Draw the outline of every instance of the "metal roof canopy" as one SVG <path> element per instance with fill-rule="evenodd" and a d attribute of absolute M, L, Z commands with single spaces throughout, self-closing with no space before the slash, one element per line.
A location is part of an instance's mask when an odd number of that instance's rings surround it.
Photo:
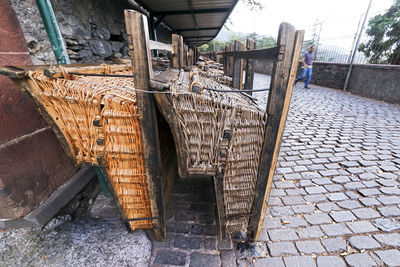
<path fill-rule="evenodd" d="M 231 13 L 238 1 L 239 0 L 172 0 L 168 1 L 162 0 L 134 0 L 149 12 L 151 16 L 159 19 L 155 23 L 156 27 L 161 21 L 175 32 L 183 36 L 185 43 L 189 45 L 203 45 L 216 37 Z"/>

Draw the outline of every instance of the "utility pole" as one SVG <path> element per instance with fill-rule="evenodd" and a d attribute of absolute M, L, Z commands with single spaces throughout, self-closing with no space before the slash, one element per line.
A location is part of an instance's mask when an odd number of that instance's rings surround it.
<path fill-rule="evenodd" d="M 363 30 L 364 30 L 365 25 L 368 15 L 372 2 L 372 0 L 370 0 L 365 14 L 363 22 L 361 27 L 360 32 L 353 50 L 353 52 L 350 63 L 344 86 L 342 91 L 346 91 L 348 86 L 349 80 L 351 73 L 355 57 L 359 44 Z"/>
<path fill-rule="evenodd" d="M 349 57 L 347 61 L 347 63 L 350 63 L 352 57 L 353 51 L 354 46 L 357 39 L 357 38 L 359 31 L 361 23 L 362 17 L 363 13 L 364 14 L 363 12 L 360 16 L 358 24 L 357 29 L 354 35 L 353 41 L 352 43 L 350 52 Z"/>

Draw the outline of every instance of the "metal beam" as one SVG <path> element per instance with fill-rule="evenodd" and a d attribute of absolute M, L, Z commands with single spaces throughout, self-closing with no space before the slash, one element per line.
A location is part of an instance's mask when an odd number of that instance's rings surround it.
<path fill-rule="evenodd" d="M 158 25 L 164 20 L 165 16 L 166 15 L 163 15 L 159 17 L 157 21 L 156 21 L 154 25 L 156 29 Z"/>
<path fill-rule="evenodd" d="M 208 28 L 196 28 L 198 29 L 194 28 L 181 29 L 177 29 L 174 31 L 178 32 L 193 31 L 209 30 L 218 30 L 221 28 L 219 27 L 210 27 Z"/>
<path fill-rule="evenodd" d="M 213 9 L 200 9 L 191 11 L 189 10 L 182 10 L 166 11 L 154 12 L 154 15 L 158 16 L 165 15 L 167 16 L 172 15 L 180 15 L 195 14 L 199 14 L 218 13 L 222 13 L 229 12 L 232 10 L 229 8 L 217 8 Z"/>

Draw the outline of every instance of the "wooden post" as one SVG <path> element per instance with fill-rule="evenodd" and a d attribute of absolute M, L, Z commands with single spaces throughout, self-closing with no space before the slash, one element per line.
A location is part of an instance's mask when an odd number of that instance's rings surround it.
<path fill-rule="evenodd" d="M 225 54 L 223 54 L 223 58 L 224 74 L 227 75 L 228 73 L 228 56 Z M 229 47 L 226 45 L 224 49 L 224 52 L 228 52 L 229 51 Z"/>
<path fill-rule="evenodd" d="M 283 133 L 289 108 L 296 73 L 303 39 L 304 35 L 304 31 L 295 31 L 294 27 L 287 23 L 282 23 L 280 26 L 277 43 L 278 47 L 285 47 L 282 60 L 274 62 L 273 72 L 271 79 L 270 91 L 268 99 L 267 109 L 268 117 L 266 125 L 263 144 L 259 166 L 258 177 L 256 185 L 254 202 L 252 212 L 252 216 L 250 219 L 248 233 L 252 233 L 253 239 L 256 240 L 260 234 L 265 215 L 267 202 L 270 192 Z"/>
<path fill-rule="evenodd" d="M 247 59 L 246 63 L 245 72 L 246 73 L 245 80 L 245 84 L 244 88 L 247 89 L 253 89 L 254 73 L 254 66 L 255 60 L 251 59 Z M 256 49 L 256 42 L 252 39 L 250 37 L 247 41 L 246 46 L 247 50 L 252 50 Z M 251 91 L 249 94 L 251 95 Z"/>
<path fill-rule="evenodd" d="M 232 74 L 233 72 L 232 81 L 233 82 L 232 87 L 235 88 L 240 89 L 241 85 L 240 87 L 242 72 L 242 59 L 240 58 L 236 58 L 234 55 L 233 60 L 233 69 Z M 237 39 L 234 43 L 234 50 L 235 52 L 240 51 L 242 51 L 242 45 L 240 41 L 238 40 Z"/>
<path fill-rule="evenodd" d="M 147 179 L 149 191 L 152 215 L 159 218 L 154 222 L 154 232 L 156 240 L 164 240 L 166 236 L 164 206 L 162 194 L 163 190 L 162 186 L 161 161 L 156 109 L 156 104 L 153 95 L 146 93 L 136 92 L 139 119 L 143 148 Z M 144 90 L 149 90 L 149 81 L 153 76 L 147 24 L 147 18 L 138 12 L 131 10 L 125 10 L 125 19 L 131 58 L 133 73 L 136 75 L 135 80 L 135 87 Z"/>

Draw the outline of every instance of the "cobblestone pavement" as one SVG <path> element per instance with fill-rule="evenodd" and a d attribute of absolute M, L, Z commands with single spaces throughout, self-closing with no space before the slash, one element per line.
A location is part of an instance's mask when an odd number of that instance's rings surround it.
<path fill-rule="evenodd" d="M 168 206 L 167 241 L 163 243 L 153 241 L 153 251 L 150 261 L 153 266 L 173 265 L 190 266 L 267 266 L 319 266 L 400 266 L 400 191 L 399 187 L 400 167 L 400 107 L 348 94 L 335 90 L 316 87 L 306 90 L 300 82 L 295 89 L 289 114 L 262 234 L 257 242 L 232 244 L 230 240 L 217 240 L 215 224 L 215 203 L 210 193 L 211 183 L 208 179 L 192 180 L 178 180 Z M 265 86 L 265 75 L 256 75 L 256 89 Z M 266 95 L 257 96 L 265 101 Z"/>

